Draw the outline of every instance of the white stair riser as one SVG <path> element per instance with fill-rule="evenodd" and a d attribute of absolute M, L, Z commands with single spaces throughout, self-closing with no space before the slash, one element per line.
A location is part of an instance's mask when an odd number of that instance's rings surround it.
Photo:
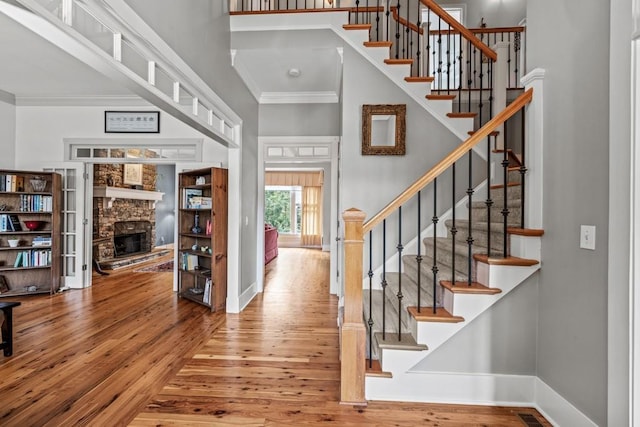
<path fill-rule="evenodd" d="M 381 353 L 381 358 L 380 362 L 382 367 L 382 371 L 391 372 L 394 376 L 405 370 L 407 366 L 413 366 L 416 364 L 426 356 L 426 351 L 399 350 L 391 349 L 380 349 Z"/>
<path fill-rule="evenodd" d="M 478 261 L 477 266 L 477 282 L 491 288 L 500 288 L 503 293 L 508 293 L 512 288 L 516 286 L 540 268 L 540 263 L 533 266 L 515 266 L 489 265 Z"/>
<path fill-rule="evenodd" d="M 522 236 L 516 235 L 510 235 L 510 246 L 511 256 L 523 258 L 541 260 L 541 237 Z"/>

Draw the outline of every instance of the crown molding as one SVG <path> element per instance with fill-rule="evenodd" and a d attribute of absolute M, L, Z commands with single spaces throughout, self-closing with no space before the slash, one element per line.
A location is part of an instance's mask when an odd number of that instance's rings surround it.
<path fill-rule="evenodd" d="M 337 93 L 333 91 L 320 91 L 318 92 L 263 92 L 259 99 L 259 104 L 300 104 L 311 103 L 315 104 L 324 103 L 339 103 L 339 97 Z"/>

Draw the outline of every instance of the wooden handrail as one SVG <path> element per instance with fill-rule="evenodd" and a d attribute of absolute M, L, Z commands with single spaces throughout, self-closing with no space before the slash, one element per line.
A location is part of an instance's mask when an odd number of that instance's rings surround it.
<path fill-rule="evenodd" d="M 363 228 L 363 235 L 371 230 L 385 219 L 400 206 L 404 204 L 428 184 L 440 175 L 492 132 L 504 123 L 532 100 L 533 90 L 531 87 L 517 98 L 502 111 L 490 120 L 481 128 L 455 149 L 441 161 L 433 167 L 369 220 L 364 223 Z"/>
<path fill-rule="evenodd" d="M 336 8 L 338 7 L 307 9 L 277 9 L 269 10 L 247 11 L 230 11 L 228 15 L 251 15 L 270 14 L 305 13 L 328 12 L 342 12 L 361 13 L 384 12 L 384 6 L 370 6 L 368 7 L 346 7 Z"/>
<path fill-rule="evenodd" d="M 470 28 L 469 31 L 474 34 L 489 34 L 512 33 L 520 33 L 525 32 L 525 27 L 520 26 L 518 27 L 505 27 L 483 28 Z M 433 35 L 446 34 L 458 34 L 458 30 L 430 30 L 429 34 Z"/>
<path fill-rule="evenodd" d="M 423 28 L 419 27 L 416 25 L 399 16 L 398 12 L 397 11 L 397 6 L 391 6 L 390 9 L 391 9 L 393 18 L 397 21 L 402 25 L 409 28 L 409 29 L 422 35 L 424 32 Z"/>
<path fill-rule="evenodd" d="M 420 0 L 422 4 L 428 7 L 437 15 L 465 38 L 468 40 L 486 56 L 495 62 L 497 59 L 497 53 L 490 48 L 480 40 L 470 31 L 450 15 L 436 3 L 432 0 Z"/>

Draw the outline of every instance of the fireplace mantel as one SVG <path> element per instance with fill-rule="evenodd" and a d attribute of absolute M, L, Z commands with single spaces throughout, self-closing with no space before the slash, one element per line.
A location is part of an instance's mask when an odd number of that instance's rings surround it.
<path fill-rule="evenodd" d="M 104 186 L 95 186 L 93 192 L 94 198 L 102 198 L 105 210 L 113 207 L 113 202 L 117 199 L 148 200 L 150 209 L 154 209 L 157 202 L 162 200 L 164 193 L 154 191 L 138 190 L 118 187 Z"/>

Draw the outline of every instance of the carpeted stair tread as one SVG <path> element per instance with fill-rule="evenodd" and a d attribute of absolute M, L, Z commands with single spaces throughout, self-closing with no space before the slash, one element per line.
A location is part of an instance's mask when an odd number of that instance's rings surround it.
<path fill-rule="evenodd" d="M 375 338 L 378 343 L 379 348 L 384 349 L 407 350 L 420 351 L 429 350 L 426 345 L 417 343 L 411 334 L 402 334 L 400 339 L 397 334 L 385 334 L 384 340 L 382 333 L 379 332 L 374 334 Z"/>
<path fill-rule="evenodd" d="M 458 235 L 462 232 L 463 235 L 468 229 L 469 223 L 468 219 L 456 219 L 456 227 L 458 231 Z M 472 231 L 478 231 L 487 232 L 487 221 L 472 221 L 471 226 Z M 490 225 L 492 233 L 496 233 L 501 234 L 504 232 L 504 226 L 503 222 L 492 222 Z M 449 230 L 454 222 L 450 218 L 444 222 Z"/>
<path fill-rule="evenodd" d="M 413 305 L 417 305 L 418 297 L 418 291 L 416 283 L 409 279 L 409 276 L 405 273 L 387 273 L 388 278 L 387 281 L 388 283 L 387 288 L 388 296 L 396 308 L 395 313 L 397 313 L 398 302 L 397 295 L 399 287 L 399 278 L 403 277 L 402 288 L 402 307 L 403 315 L 402 319 L 403 329 L 405 326 L 409 328 L 413 326 L 405 316 L 407 308 Z M 421 285 L 421 300 L 425 302 L 425 306 L 431 306 L 433 298 L 433 291 L 432 280 L 426 287 L 424 281 Z"/>
<path fill-rule="evenodd" d="M 383 290 L 363 290 L 363 320 L 366 328 L 368 329 L 369 311 L 369 295 L 373 295 L 373 314 L 372 319 L 374 323 L 372 328 L 374 332 L 382 331 L 383 320 L 382 307 L 382 300 Z M 391 333 L 397 333 L 397 322 L 390 321 L 390 319 L 396 320 L 398 316 L 397 311 L 397 303 L 394 304 L 393 301 L 388 294 L 388 289 L 387 291 L 385 309 L 386 313 L 385 330 Z M 403 324 L 403 328 L 407 326 Z"/>
<path fill-rule="evenodd" d="M 446 238 L 437 238 L 436 264 L 439 269 L 438 279 L 442 280 L 444 279 L 448 280 L 452 279 L 451 275 L 453 244 L 451 236 Z M 456 240 L 455 249 L 455 259 L 457 276 L 466 277 L 468 273 L 468 245 L 466 241 Z M 427 259 L 426 264 L 430 272 L 433 264 L 433 238 L 424 239 L 425 253 L 423 256 L 423 265 Z M 472 253 L 487 253 L 486 248 L 477 246 L 472 246 Z"/>

